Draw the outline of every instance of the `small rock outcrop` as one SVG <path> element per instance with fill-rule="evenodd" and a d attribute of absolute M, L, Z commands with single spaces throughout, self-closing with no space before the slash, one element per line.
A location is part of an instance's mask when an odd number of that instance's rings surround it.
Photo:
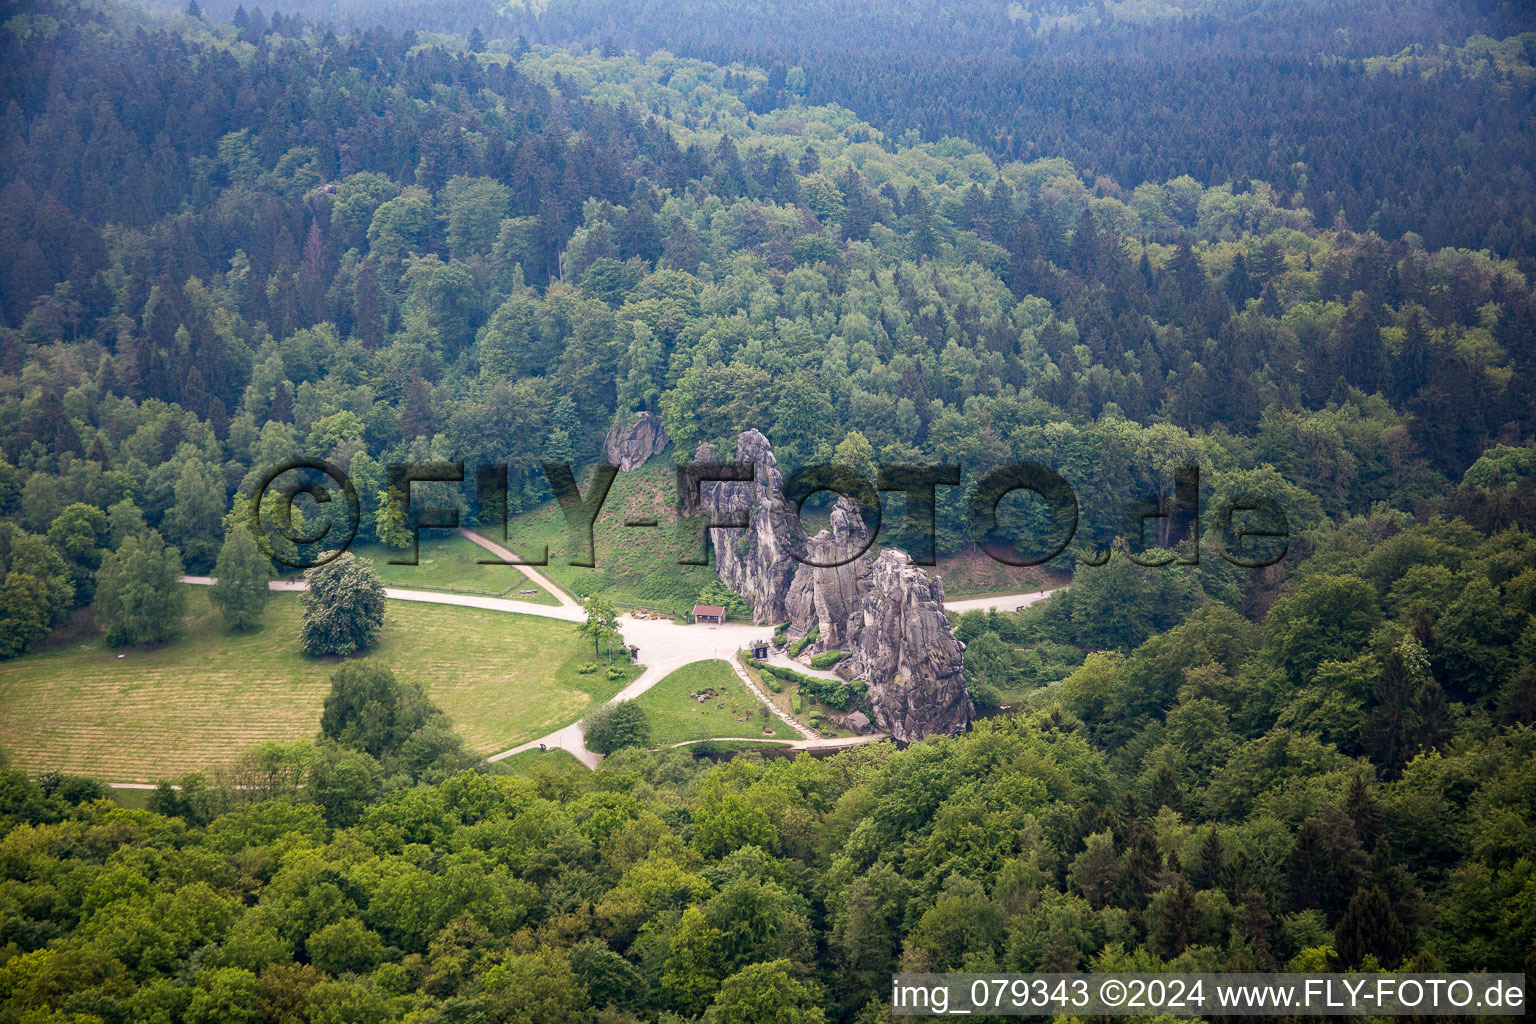
<path fill-rule="evenodd" d="M 861 736 L 869 734 L 872 730 L 871 720 L 861 712 L 855 711 L 847 716 L 844 721 L 844 725 L 856 735 Z"/>
<path fill-rule="evenodd" d="M 841 565 L 828 564 L 845 560 L 850 554 L 868 546 L 868 532 L 855 502 L 841 495 L 830 512 L 831 530 L 822 530 L 805 544 L 807 562 L 798 566 L 785 601 L 792 634 L 803 636 L 819 628 L 818 650 L 846 650 L 855 639 L 862 625 L 862 599 L 873 560 L 867 551 Z"/>
<path fill-rule="evenodd" d="M 898 740 L 914 741 L 931 735 L 961 733 L 976 715 L 963 679 L 962 644 L 952 636 L 944 609 L 942 582 L 911 562 L 907 553 L 894 548 L 885 550 L 874 563 L 863 598 L 861 627 L 852 648 L 854 675 L 867 681 L 876 722 Z"/>
<path fill-rule="evenodd" d="M 636 414 L 635 421 L 626 428 L 621 421 L 615 422 L 606 436 L 604 446 L 604 461 L 626 472 L 642 467 L 649 459 L 658 454 L 668 445 L 669 437 L 660 418 L 653 413 L 643 411 Z"/>
<path fill-rule="evenodd" d="M 782 478 L 766 437 L 755 429 L 739 434 L 734 461 L 739 464 L 750 463 L 756 468 L 753 481 L 704 481 L 700 487 L 700 504 L 713 511 L 716 520 L 747 512 L 748 528 L 711 530 L 717 576 L 728 589 L 744 598 L 752 608 L 754 625 L 775 625 L 787 620 L 786 598 L 800 563 L 795 556 L 804 556 L 806 540 L 798 519 L 788 509 L 782 494 Z"/>

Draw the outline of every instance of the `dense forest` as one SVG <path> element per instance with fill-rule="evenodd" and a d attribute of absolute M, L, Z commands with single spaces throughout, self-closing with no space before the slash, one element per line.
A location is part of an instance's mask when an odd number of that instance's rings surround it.
<path fill-rule="evenodd" d="M 363 500 L 363 540 L 409 544 L 386 502 L 388 463 L 432 459 L 508 465 L 514 517 L 552 501 L 541 461 L 593 465 L 608 427 L 644 409 L 662 418 L 678 458 L 760 428 L 784 466 L 959 464 L 963 485 L 940 492 L 939 551 L 967 549 L 966 497 L 990 468 L 1029 460 L 1058 469 L 1082 503 L 1071 587 L 1019 614 L 970 613 L 954 621 L 978 705 L 1024 690 L 1015 707 L 956 738 L 871 745 L 823 759 L 621 749 L 596 770 L 471 765 L 442 714 L 406 683 L 340 670 L 314 741 L 256 749 L 239 764 L 161 786 L 148 811 L 115 807 L 96 779 L 0 770 L 0 1021 L 881 1022 L 891 970 L 1536 969 L 1536 314 L 1529 20 L 1516 4 L 1401 3 L 1396 18 L 1350 3 L 1197 4 L 1176 18 L 1154 5 L 1022 5 L 999 33 L 997 5 L 828 5 L 820 32 L 869 41 L 838 55 L 767 5 L 728 15 L 704 0 L 643 19 L 621 5 L 386 10 L 364 26 L 293 13 L 42 1 L 0 11 L 0 656 L 27 659 L 61 624 L 125 602 L 120 580 L 169 591 L 183 570 L 208 573 L 264 469 L 297 456 L 346 466 Z M 1143 568 L 1130 561 L 1123 511 L 1199 466 L 1206 546 L 1199 564 Z M 1218 559 L 1221 500 L 1258 493 L 1284 509 L 1291 537 L 1284 562 L 1254 571 Z M 1192 532 L 1159 538 L 1193 557 Z"/>
<path fill-rule="evenodd" d="M 1527 155 L 1531 151 L 1532 43 L 1527 37 L 1512 63 L 1486 59 L 1485 45 L 1532 29 L 1527 11 L 1503 0 L 1463 4 L 1409 0 L 1384 5 L 1350 0 L 1179 4 L 1082 2 L 747 5 L 706 0 L 662 3 L 561 0 L 527 4 L 463 0 L 446 4 L 336 4 L 278 9 L 348 25 L 436 31 L 463 38 L 476 31 L 514 47 L 519 40 L 645 55 L 660 49 L 725 65 L 738 61 L 770 72 L 746 99 L 757 112 L 804 102 L 844 105 L 894 139 L 961 137 L 1002 161 L 1050 156 L 1068 158 L 1090 178 L 1106 176 L 1126 189 L 1187 174 L 1206 184 L 1260 179 L 1293 195 L 1325 226 L 1341 216 L 1350 227 L 1391 237 L 1414 231 L 1431 247 L 1487 248 L 1536 269 L 1536 220 Z M 1464 48 L 1471 59 L 1449 62 L 1450 73 L 1427 77 L 1380 60 L 1393 54 Z M 209 8 L 230 18 L 236 5 L 217 2 Z"/>
<path fill-rule="evenodd" d="M 760 427 L 789 467 L 838 456 L 860 465 L 926 460 L 962 464 L 970 481 L 1000 462 L 1033 459 L 1059 468 L 1084 497 L 1086 547 L 1108 547 L 1129 499 L 1166 490 L 1171 466 L 1199 462 L 1216 494 L 1261 483 L 1282 498 L 1299 533 L 1382 502 L 1410 512 L 1441 501 L 1489 443 L 1517 444 L 1532 434 L 1532 293 L 1516 265 L 1485 254 L 1325 225 L 1264 181 L 1206 187 L 1186 176 L 1125 190 L 1056 158 L 1001 165 L 959 140 L 897 147 L 838 107 L 798 107 L 760 116 L 746 105 L 765 76 L 672 58 L 583 58 L 556 52 L 486 60 L 380 32 L 342 39 L 284 21 L 263 28 L 143 22 L 126 7 L 83 7 L 9 21 L 6 173 L 0 229 L 14 258 L 3 269 L 4 503 L 22 529 L 41 536 L 75 503 L 109 511 L 127 500 L 199 571 L 211 565 L 231 493 L 280 459 L 304 453 L 350 468 L 375 531 L 383 463 L 432 456 L 511 465 L 514 511 L 548 498 L 539 460 L 589 461 L 613 417 L 644 407 L 662 415 L 680 453 Z M 943 499 L 942 549 L 964 546 L 963 487 Z M 68 556 L 89 570 L 107 536 Z"/>
<path fill-rule="evenodd" d="M 1353 519 L 1305 562 L 1261 626 L 1212 601 L 1169 602 L 1176 626 L 1142 642 L 1153 624 L 1117 623 L 1126 589 L 1049 600 L 1040 612 L 962 618 L 968 662 L 1007 638 L 1099 648 L 1066 682 L 1038 691 L 1030 709 L 900 751 L 887 742 L 817 759 L 710 758 L 622 749 L 599 767 L 454 774 L 452 748 L 424 761 L 418 737 L 439 717 L 406 687 L 395 687 L 388 718 L 360 712 L 361 673 L 343 669 L 325 706 L 320 743 L 258 749 L 231 773 L 160 788 L 149 812 L 116 808 L 90 779 L 0 772 L 1 1016 L 9 1021 L 429 1022 L 882 1022 L 891 970 L 1041 971 L 1110 970 L 1536 970 L 1532 852 L 1536 813 L 1536 556 L 1530 535 L 1438 519 L 1419 527 L 1385 513 Z"/>

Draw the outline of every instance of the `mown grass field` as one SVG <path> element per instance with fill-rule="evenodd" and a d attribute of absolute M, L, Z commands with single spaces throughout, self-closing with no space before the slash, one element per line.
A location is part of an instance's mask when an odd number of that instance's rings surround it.
<path fill-rule="evenodd" d="M 636 700 L 649 713 L 653 745 L 666 746 L 681 742 L 719 737 L 749 737 L 766 736 L 764 726 L 773 726 L 775 738 L 791 732 L 778 718 L 761 716 L 762 703 L 751 694 L 725 661 L 711 660 L 688 664 L 670 674 Z M 718 696 L 701 704 L 688 695 L 712 688 Z"/>
<path fill-rule="evenodd" d="M 478 563 L 478 559 L 491 559 L 493 555 L 464 537 L 442 531 L 427 531 L 422 536 L 417 565 L 394 565 L 390 560 L 409 556 L 409 552 L 374 544 L 356 546 L 352 550 L 357 556 L 369 559 L 385 584 L 390 587 L 435 590 L 506 598 L 550 605 L 558 605 L 558 600 L 529 579 L 514 566 Z M 532 595 L 519 594 L 524 588 L 538 591 Z"/>
<path fill-rule="evenodd" d="M 586 768 L 574 755 L 560 748 L 552 748 L 546 751 L 534 749 L 511 755 L 497 763 L 498 770 L 512 774 L 537 776 L 548 772 L 561 773 L 574 768 L 586 773 Z"/>
<path fill-rule="evenodd" d="M 996 561 L 978 549 L 967 548 L 959 552 L 938 557 L 936 566 L 929 571 L 942 577 L 946 601 L 1034 592 L 1070 583 L 1070 572 L 1058 571 L 1056 565 L 1069 565 L 1065 557 L 1042 567 L 1018 567 Z"/>
<path fill-rule="evenodd" d="M 187 623 L 180 638 L 161 648 L 113 650 L 96 638 L 0 664 L 0 743 L 15 765 L 31 773 L 56 768 L 112 781 L 148 782 L 230 761 L 246 748 L 263 740 L 292 740 L 314 736 L 336 659 L 309 659 L 299 651 L 300 602 L 296 594 L 274 595 L 261 630 L 243 634 L 227 633 L 202 588 L 190 588 Z M 401 678 L 419 682 L 450 717 L 472 751 L 489 754 L 579 719 L 591 702 L 608 698 L 639 672 L 627 665 L 621 680 L 609 680 L 603 672 L 581 675 L 575 667 L 592 659 L 571 623 L 449 606 L 390 601 L 380 645 L 366 657 L 386 664 Z"/>

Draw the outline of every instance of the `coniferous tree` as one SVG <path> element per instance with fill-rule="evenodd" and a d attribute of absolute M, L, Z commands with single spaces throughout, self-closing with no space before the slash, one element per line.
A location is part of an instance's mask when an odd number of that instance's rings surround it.
<path fill-rule="evenodd" d="M 1354 895 L 1335 929 L 1335 944 L 1340 962 L 1347 966 L 1358 966 L 1367 954 L 1375 956 L 1384 970 L 1395 969 L 1412 949 L 1410 937 L 1385 892 L 1373 885 L 1360 888 Z"/>

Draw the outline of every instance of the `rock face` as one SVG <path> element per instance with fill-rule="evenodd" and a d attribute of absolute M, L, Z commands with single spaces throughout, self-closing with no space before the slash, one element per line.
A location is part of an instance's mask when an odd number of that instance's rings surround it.
<path fill-rule="evenodd" d="M 806 562 L 835 562 L 864 545 L 868 535 L 856 504 L 842 496 L 830 514 L 831 528 L 808 540 L 782 495 L 782 479 L 766 438 L 754 429 L 738 437 L 735 462 L 753 462 L 756 478 L 749 482 L 702 482 L 699 503 L 721 519 L 745 511 L 750 515 L 747 530 L 711 530 L 718 578 L 752 605 L 754 625 L 789 623 L 791 631 L 803 636 L 815 627 L 821 632 L 813 650 L 843 650 L 853 655 L 838 666 L 838 675 L 867 682 L 875 723 L 900 741 L 915 741 L 931 735 L 962 732 L 975 715 L 963 677 L 962 646 L 952 635 L 944 609 L 942 584 L 899 550 L 889 548 L 876 559 L 865 553 L 842 566 L 815 566 Z M 718 461 L 702 446 L 695 462 Z"/>
<path fill-rule="evenodd" d="M 855 676 L 868 682 L 876 722 L 898 740 L 911 741 L 938 734 L 962 732 L 976 715 L 963 678 L 962 645 L 951 634 L 944 609 L 942 582 L 911 563 L 905 552 L 888 548 L 875 560 L 863 598 L 861 627 L 852 649 Z"/>
<path fill-rule="evenodd" d="M 821 531 L 806 543 L 807 563 L 798 566 L 786 598 L 791 633 L 802 636 L 819 627 L 818 650 L 848 650 L 862 627 L 862 601 L 873 559 L 865 552 L 843 565 L 827 564 L 847 559 L 849 554 L 866 546 L 869 534 L 856 504 L 845 496 L 840 496 L 830 512 L 831 529 Z"/>
<path fill-rule="evenodd" d="M 766 437 L 755 429 L 739 434 L 734 462 L 754 464 L 756 477 L 751 481 L 717 481 L 700 484 L 700 503 L 722 519 L 745 510 L 749 515 L 748 529 L 711 529 L 717 575 L 729 590 L 745 598 L 753 610 L 753 624 L 774 626 L 787 620 L 786 598 L 800 563 L 794 555 L 804 556 L 806 541 L 798 519 L 787 508 L 782 493 L 782 478 Z"/>
<path fill-rule="evenodd" d="M 642 411 L 636 415 L 634 423 L 625 428 L 617 421 L 610 429 L 604 442 L 604 458 L 607 463 L 627 472 L 638 468 L 666 447 L 669 437 L 660 418 L 650 412 Z"/>

